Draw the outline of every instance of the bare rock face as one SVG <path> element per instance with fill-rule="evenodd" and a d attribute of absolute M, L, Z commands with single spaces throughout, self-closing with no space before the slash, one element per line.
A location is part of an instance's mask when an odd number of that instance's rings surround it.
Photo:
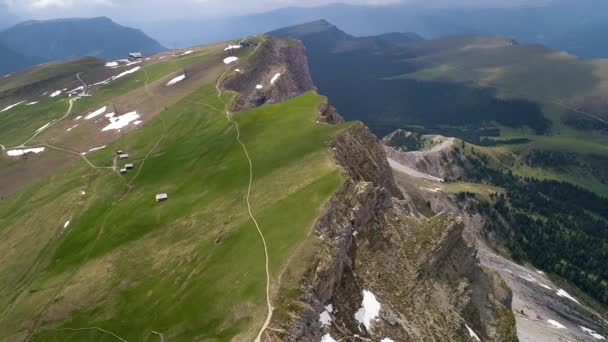
<path fill-rule="evenodd" d="M 398 134 L 412 134 L 402 130 L 397 130 L 383 138 L 381 142 L 386 152 L 388 157 L 402 164 L 426 174 L 443 179 L 457 179 L 462 177 L 465 173 L 465 167 L 466 159 L 460 152 L 459 148 L 456 143 L 457 139 L 445 137 L 438 135 L 425 135 L 420 138 L 432 143 L 431 148 L 415 151 L 407 151 L 397 147 L 390 146 L 390 142 L 393 137 Z"/>
<path fill-rule="evenodd" d="M 233 105 L 232 111 L 239 111 L 254 108 L 266 104 L 277 103 L 302 94 L 311 90 L 316 90 L 310 75 L 305 48 L 301 42 L 292 40 L 285 40 L 269 36 L 257 49 L 250 62 L 239 67 L 239 72 L 234 72 L 224 80 L 223 85 L 225 89 L 234 91 L 239 94 Z"/>
<path fill-rule="evenodd" d="M 410 199 L 397 188 L 384 151 L 373 134 L 362 124 L 355 124 L 343 132 L 331 143 L 338 163 L 343 167 L 346 181 L 326 206 L 325 213 L 316 223 L 315 231 L 322 240 L 301 287 L 300 303 L 287 315 L 275 316 L 267 336 L 268 340 L 299 341 L 320 341 L 325 334 L 342 341 L 378 341 L 387 338 L 397 341 L 473 341 L 467 326 L 485 341 L 514 341 L 514 322 L 510 307 L 510 293 L 497 274 L 487 272 L 479 266 L 476 249 L 463 239 L 464 222 L 459 216 L 443 213 L 428 218 L 420 214 Z"/>
<path fill-rule="evenodd" d="M 325 96 L 325 98 L 319 109 L 319 113 L 316 120 L 319 122 L 335 125 L 344 122 L 344 120 L 338 112 L 335 107 L 330 104 L 328 99 Z"/>

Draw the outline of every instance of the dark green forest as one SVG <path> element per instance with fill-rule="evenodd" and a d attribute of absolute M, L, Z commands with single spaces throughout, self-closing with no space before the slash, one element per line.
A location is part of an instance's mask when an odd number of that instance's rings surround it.
<path fill-rule="evenodd" d="M 469 178 L 474 181 L 489 183 L 504 188 L 506 193 L 493 196 L 493 204 L 486 203 L 478 206 L 478 210 L 490 217 L 487 229 L 495 232 L 502 236 L 514 259 L 519 262 L 527 261 L 539 268 L 555 274 L 568 280 L 602 303 L 608 304 L 608 236 L 608 199 L 587 190 L 565 182 L 526 178 L 513 175 L 509 170 L 503 172 L 487 166 L 487 157 L 474 152 L 474 157 L 468 159 Z M 503 226 L 497 215 L 502 216 L 508 224 Z"/>

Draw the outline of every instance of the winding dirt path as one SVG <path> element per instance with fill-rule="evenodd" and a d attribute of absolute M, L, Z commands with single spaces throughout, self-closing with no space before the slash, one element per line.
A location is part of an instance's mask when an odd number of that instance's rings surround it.
<path fill-rule="evenodd" d="M 44 127 L 44 129 L 40 129 L 39 131 L 35 132 L 35 134 L 23 143 L 21 145 L 14 147 L 17 148 L 21 148 L 26 147 L 26 145 L 34 139 L 41 133 L 45 131 L 52 126 L 66 118 L 69 114 L 70 115 L 73 108 L 74 99 L 70 99 L 69 101 L 69 105 L 68 109 L 64 115 L 60 118 L 56 120 L 49 123 L 48 126 Z"/>
<path fill-rule="evenodd" d="M 256 218 L 253 214 L 250 201 L 253 179 L 253 163 L 245 144 L 241 138 L 240 128 L 237 121 L 234 119 L 233 114 L 227 108 L 225 112 L 227 120 L 233 124 L 237 132 L 236 140 L 242 148 L 249 165 L 249 180 L 246 198 L 246 202 L 248 209 L 248 214 L 255 225 L 263 245 L 265 257 L 266 287 L 267 316 L 255 339 L 255 342 L 260 342 L 264 332 L 268 327 L 270 323 L 274 309 L 271 300 L 271 279 L 269 265 L 269 256 L 267 244 L 265 237 Z M 223 93 L 221 87 L 221 83 L 225 77 L 228 71 L 228 68 L 219 78 L 216 84 L 216 89 L 218 94 L 218 98 L 227 106 L 221 97 Z M 252 51 L 250 55 L 253 55 L 261 44 L 257 44 L 259 45 Z M 238 60 L 235 64 L 229 67 L 231 69 L 234 65 L 238 65 Z"/>

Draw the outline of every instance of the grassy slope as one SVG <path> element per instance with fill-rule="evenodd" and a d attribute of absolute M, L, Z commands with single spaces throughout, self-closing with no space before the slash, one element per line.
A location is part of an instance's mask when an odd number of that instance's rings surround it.
<path fill-rule="evenodd" d="M 235 130 L 222 113 L 229 96 L 218 99 L 211 83 L 166 111 L 142 128 L 116 141 L 113 145 L 90 156 L 93 163 L 110 164 L 114 148 L 123 148 L 129 152 L 137 168 L 123 178 L 107 170 L 92 170 L 82 160 L 0 203 L 0 233 L 4 237 L 1 272 L 5 275 L 0 282 L 1 306 L 6 308 L 0 315 L 0 338 L 18 338 L 30 326 L 35 314 L 55 297 L 37 331 L 42 340 L 73 341 L 103 337 L 97 332 L 75 332 L 61 331 L 48 335 L 40 333 L 51 328 L 43 324 L 46 319 L 56 320 L 59 327 L 100 326 L 130 340 L 142 339 L 149 330 L 162 331 L 166 337 L 190 340 L 206 336 L 214 340 L 229 340 L 242 333 L 241 338 L 250 340 L 263 317 L 265 309 L 263 252 L 260 239 L 247 214 L 244 198 L 248 181 L 248 165 L 242 150 L 235 140 Z M 341 183 L 341 177 L 324 145 L 341 127 L 318 125 L 312 121 L 321 98 L 311 92 L 287 102 L 237 114 L 242 136 L 254 162 L 253 209 L 269 244 L 272 276 L 277 276 L 287 257 L 305 236 L 325 201 Z M 113 84 L 96 102 L 142 84 L 135 75 Z M 184 66 L 179 64 L 149 67 L 151 78 L 163 76 Z M 169 192 L 170 200 L 159 205 L 154 202 L 154 194 L 160 191 Z M 149 151 L 150 156 L 139 173 L 142 160 Z M 62 226 L 68 219 L 72 222 L 64 233 Z M 132 182 L 133 189 L 129 192 L 125 182 Z M 83 101 L 81 106 L 96 107 Z"/>

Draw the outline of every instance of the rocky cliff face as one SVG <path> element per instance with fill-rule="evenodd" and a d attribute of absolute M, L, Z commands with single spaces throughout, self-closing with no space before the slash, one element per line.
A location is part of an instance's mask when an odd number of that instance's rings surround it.
<path fill-rule="evenodd" d="M 319 341 L 330 336 L 336 340 L 351 341 L 381 340 L 386 338 L 396 341 L 473 341 L 467 325 L 483 340 L 513 341 L 514 324 L 510 308 L 510 291 L 499 276 L 480 267 L 475 248 L 463 239 L 464 223 L 460 217 L 445 213 L 424 217 L 410 198 L 396 187 L 385 153 L 373 135 L 361 124 L 355 124 L 338 136 L 331 146 L 334 150 L 337 163 L 343 167 L 346 181 L 327 205 L 325 213 L 317 222 L 315 231 L 322 241 L 301 286 L 300 305 L 295 305 L 289 314 L 277 315 L 270 326 L 279 327 L 268 332 L 268 340 L 280 339 L 286 341 Z"/>
<path fill-rule="evenodd" d="M 233 72 L 223 83 L 224 88 L 234 91 L 239 94 L 233 105 L 232 111 L 239 111 L 249 109 L 266 104 L 280 102 L 308 91 L 316 89 L 310 76 L 305 48 L 301 42 L 281 39 L 273 37 L 267 37 L 265 41 L 259 46 L 249 62 L 240 66 L 238 71 Z"/>

